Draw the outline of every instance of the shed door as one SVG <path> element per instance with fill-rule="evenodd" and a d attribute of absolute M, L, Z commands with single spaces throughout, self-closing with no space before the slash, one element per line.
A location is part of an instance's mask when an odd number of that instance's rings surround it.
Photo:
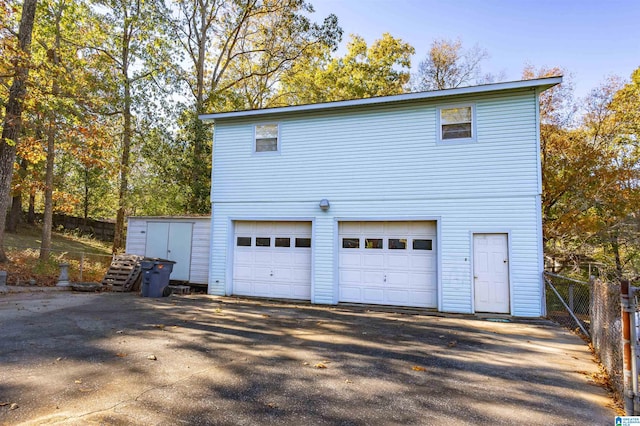
<path fill-rule="evenodd" d="M 177 262 L 174 266 L 170 277 L 172 280 L 185 281 L 189 281 L 190 272 L 191 254 L 193 223 L 183 222 L 148 222 L 145 255 L 146 257 L 167 259 Z"/>
<path fill-rule="evenodd" d="M 310 222 L 270 222 L 236 221 L 235 224 L 234 247 L 233 284 L 233 294 L 237 295 L 310 300 L 311 296 L 311 238 L 312 228 Z"/>
<path fill-rule="evenodd" d="M 417 221 L 413 222 L 339 222 L 339 301 L 346 302 L 424 307 L 437 307 L 436 240 L 436 223 L 428 221 Z"/>
<path fill-rule="evenodd" d="M 510 313 L 508 249 L 508 241 L 507 234 L 473 234 L 474 274 L 475 312 Z"/>

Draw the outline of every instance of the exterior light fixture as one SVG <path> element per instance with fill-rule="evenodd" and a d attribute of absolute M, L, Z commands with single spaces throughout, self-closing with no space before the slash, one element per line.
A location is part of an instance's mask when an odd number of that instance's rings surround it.
<path fill-rule="evenodd" d="M 330 206 L 329 200 L 327 199 L 322 199 L 319 204 L 319 206 L 322 211 L 326 211 L 329 210 Z"/>

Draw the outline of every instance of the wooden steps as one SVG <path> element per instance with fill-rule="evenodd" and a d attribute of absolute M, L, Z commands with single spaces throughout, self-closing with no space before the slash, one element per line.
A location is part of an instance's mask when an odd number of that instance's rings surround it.
<path fill-rule="evenodd" d="M 107 286 L 111 291 L 122 292 L 127 292 L 135 290 L 136 284 L 139 290 L 141 274 L 141 267 L 140 262 L 143 258 L 143 256 L 125 254 L 115 256 L 102 282 L 102 286 Z"/>

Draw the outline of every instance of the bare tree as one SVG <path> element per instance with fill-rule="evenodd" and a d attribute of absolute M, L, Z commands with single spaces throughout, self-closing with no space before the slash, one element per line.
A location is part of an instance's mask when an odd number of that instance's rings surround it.
<path fill-rule="evenodd" d="M 446 39 L 440 39 L 433 42 L 426 58 L 419 63 L 418 72 L 414 76 L 413 89 L 418 91 L 439 90 L 463 86 L 475 83 L 480 78 L 481 62 L 489 57 L 487 51 L 476 45 L 469 49 L 463 49 L 462 42 L 458 39 L 454 41 Z"/>

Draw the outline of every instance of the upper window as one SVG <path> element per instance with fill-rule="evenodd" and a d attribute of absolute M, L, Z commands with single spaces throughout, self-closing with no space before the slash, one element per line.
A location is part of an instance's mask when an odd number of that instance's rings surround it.
<path fill-rule="evenodd" d="M 439 108 L 439 141 L 471 141 L 475 139 L 474 118 L 474 109 L 472 105 L 464 105 L 460 106 Z"/>
<path fill-rule="evenodd" d="M 263 124 L 255 126 L 255 152 L 269 152 L 278 151 L 279 128 L 278 124 Z"/>

